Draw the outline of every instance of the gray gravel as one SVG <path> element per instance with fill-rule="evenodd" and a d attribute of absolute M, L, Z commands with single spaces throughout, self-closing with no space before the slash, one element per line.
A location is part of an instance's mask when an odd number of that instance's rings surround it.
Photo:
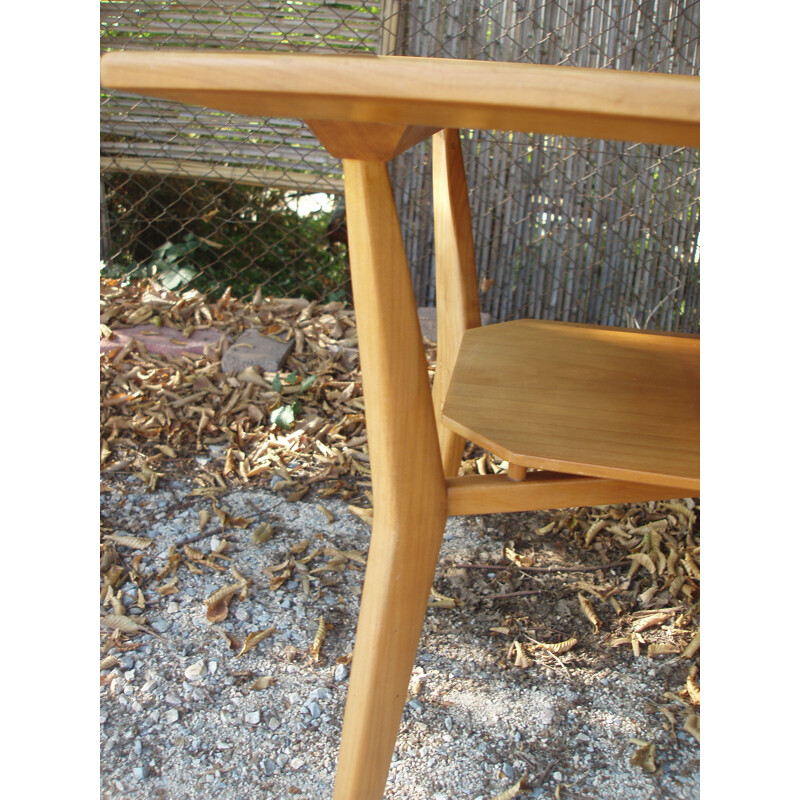
<path fill-rule="evenodd" d="M 251 529 L 232 532 L 230 553 L 238 570 L 253 582 L 247 599 L 233 602 L 228 619 L 212 625 L 206 618 L 205 598 L 231 580 L 228 572 L 193 574 L 181 567 L 178 593 L 159 597 L 144 612 L 148 624 L 162 639 L 145 633 L 131 638 L 143 646 L 117 655 L 118 663 L 101 673 L 101 798 L 138 798 L 330 798 L 350 667 L 336 661 L 352 651 L 362 574 L 357 568 L 334 574 L 327 587 L 312 576 L 307 596 L 298 575 L 273 592 L 263 567 L 283 562 L 291 545 L 306 538 L 316 547 L 367 551 L 370 528 L 336 499 L 291 502 L 266 488 L 228 491 L 219 501 L 228 514 L 273 522 L 276 536 L 263 544 L 252 544 Z M 495 637 L 463 608 L 431 608 L 428 613 L 385 796 L 407 800 L 490 800 L 527 773 L 533 788 L 521 797 L 552 797 L 560 784 L 560 798 L 690 799 L 699 797 L 699 744 L 682 730 L 668 731 L 655 707 L 665 691 L 679 691 L 663 662 L 613 652 L 613 661 L 567 668 L 501 668 Z M 171 480 L 150 494 L 136 477 L 121 477 L 101 497 L 101 514 L 116 532 L 155 539 L 141 563 L 156 571 L 165 565 L 170 544 L 197 532 L 198 509 L 212 509 L 209 499 L 191 497 L 192 483 Z M 450 519 L 441 556 L 471 557 L 479 541 L 484 549 L 501 550 L 504 535 L 488 517 Z M 243 642 L 247 634 L 274 626 L 276 632 L 239 658 L 219 632 L 223 630 Z M 632 739 L 655 743 L 658 772 L 651 774 L 630 763 L 637 748 Z M 330 626 L 317 664 L 307 656 L 321 615 Z M 136 614 L 136 586 L 122 585 L 127 613 Z M 266 689 L 250 689 L 262 675 L 275 679 Z M 213 542 L 210 537 L 192 545 L 208 553 Z M 336 517 L 330 524 L 316 503 L 322 502 Z"/>

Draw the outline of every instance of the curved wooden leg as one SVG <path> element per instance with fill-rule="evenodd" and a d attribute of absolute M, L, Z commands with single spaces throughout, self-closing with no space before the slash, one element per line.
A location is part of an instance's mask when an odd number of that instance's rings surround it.
<path fill-rule="evenodd" d="M 351 270 L 358 330 L 374 501 L 374 519 L 343 728 L 334 796 L 335 800 L 378 800 L 382 797 L 424 618 L 446 518 L 446 492 L 424 352 L 408 268 L 388 174 L 384 163 L 344 160 Z"/>

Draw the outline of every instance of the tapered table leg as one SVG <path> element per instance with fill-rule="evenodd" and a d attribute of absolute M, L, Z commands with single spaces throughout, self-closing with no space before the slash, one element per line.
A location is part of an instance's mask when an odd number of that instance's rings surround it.
<path fill-rule="evenodd" d="M 342 735 L 334 800 L 378 800 L 382 797 L 424 618 L 446 518 L 446 492 L 424 352 L 409 272 L 387 170 L 384 163 L 344 160 L 350 258 L 364 393 L 374 502 L 374 519 Z"/>

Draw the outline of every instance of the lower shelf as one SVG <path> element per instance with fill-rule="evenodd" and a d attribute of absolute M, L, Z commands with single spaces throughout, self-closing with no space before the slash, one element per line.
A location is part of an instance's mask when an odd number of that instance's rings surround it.
<path fill-rule="evenodd" d="M 442 413 L 442 423 L 456 432 L 510 462 L 533 468 L 666 486 L 699 489 L 699 337 L 536 320 L 519 320 L 465 331 Z"/>

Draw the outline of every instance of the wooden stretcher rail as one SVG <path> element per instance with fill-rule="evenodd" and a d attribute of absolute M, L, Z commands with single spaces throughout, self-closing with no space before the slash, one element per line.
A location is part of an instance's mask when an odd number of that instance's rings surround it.
<path fill-rule="evenodd" d="M 529 473 L 523 482 L 510 480 L 507 475 L 463 476 L 446 479 L 448 516 L 454 516 L 540 510 L 671 499 L 697 496 L 698 492 L 690 487 L 655 486 L 612 479 L 597 478 L 542 471 Z"/>
<path fill-rule="evenodd" d="M 523 131 L 699 147 L 699 77 L 602 69 L 449 59 L 435 59 L 392 56 L 347 56 L 302 54 L 170 52 L 109 52 L 101 60 L 101 80 L 105 87 L 248 115 L 453 128 L 476 128 Z"/>

